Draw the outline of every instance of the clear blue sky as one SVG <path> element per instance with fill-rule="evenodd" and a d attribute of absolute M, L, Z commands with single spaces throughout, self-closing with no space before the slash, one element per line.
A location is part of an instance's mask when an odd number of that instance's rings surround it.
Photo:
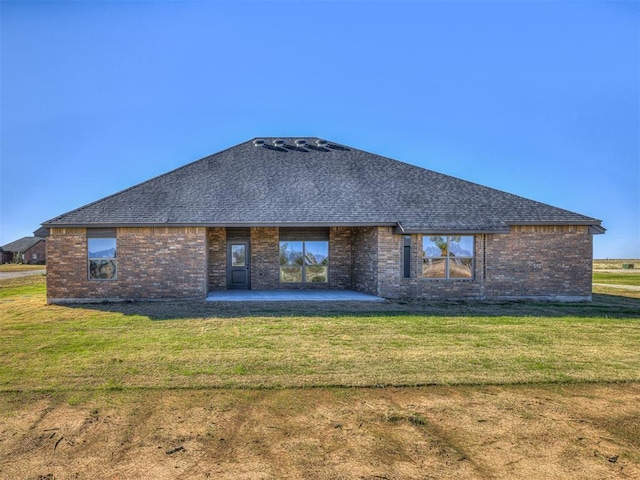
<path fill-rule="evenodd" d="M 259 1 L 1 2 L 1 122 L 0 245 L 30 234 L 45 220 L 212 153 L 257 136 L 318 136 L 602 219 L 608 234 L 594 237 L 596 258 L 640 258 L 640 1 L 513 1 L 305 1 L 291 2 Z"/>

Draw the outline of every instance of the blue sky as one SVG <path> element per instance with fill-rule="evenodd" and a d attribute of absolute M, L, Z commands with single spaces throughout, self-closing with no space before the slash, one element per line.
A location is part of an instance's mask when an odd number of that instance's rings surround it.
<path fill-rule="evenodd" d="M 305 1 L 291 2 L 259 1 L 1 2 L 0 245 L 30 234 L 45 220 L 212 153 L 258 136 L 317 136 L 602 219 L 608 234 L 594 237 L 594 255 L 598 258 L 640 258 L 640 2 L 632 1 Z"/>

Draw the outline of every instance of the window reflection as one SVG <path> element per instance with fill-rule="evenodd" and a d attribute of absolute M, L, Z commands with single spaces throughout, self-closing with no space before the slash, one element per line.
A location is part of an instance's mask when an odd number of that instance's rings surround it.
<path fill-rule="evenodd" d="M 474 252 L 474 236 L 450 236 L 446 235 L 434 236 L 429 236 L 425 235 L 423 238 L 423 262 L 422 275 L 424 278 L 463 279 L 473 279 Z"/>
<path fill-rule="evenodd" d="M 283 283 L 326 283 L 328 280 L 328 264 L 329 260 L 328 253 L 328 241 L 281 241 L 279 246 L 280 250 L 280 281 Z"/>

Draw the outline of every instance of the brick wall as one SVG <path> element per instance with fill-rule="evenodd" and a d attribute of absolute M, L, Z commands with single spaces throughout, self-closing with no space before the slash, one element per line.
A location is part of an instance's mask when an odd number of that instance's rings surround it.
<path fill-rule="evenodd" d="M 250 231 L 251 273 L 251 288 L 257 290 L 264 290 L 284 288 L 297 289 L 301 288 L 324 289 L 330 288 L 341 289 L 350 289 L 352 284 L 351 274 L 352 264 L 352 229 L 348 227 L 333 227 L 329 229 L 329 283 L 318 283 L 296 284 L 280 283 L 279 276 L 279 229 L 275 227 L 252 227 Z M 225 290 L 227 285 L 226 268 L 226 228 L 208 228 L 207 240 L 208 244 L 208 269 L 209 289 L 214 290 Z"/>
<path fill-rule="evenodd" d="M 278 288 L 279 284 L 279 231 L 277 227 L 259 227 L 255 228 L 251 228 L 251 243 L 250 247 L 251 261 L 251 288 L 257 290 L 265 290 Z"/>
<path fill-rule="evenodd" d="M 208 259 L 208 288 L 210 291 L 217 290 L 226 290 L 227 284 L 226 262 L 227 258 L 226 245 L 226 228 L 221 227 L 207 229 Z"/>
<path fill-rule="evenodd" d="M 486 269 L 486 294 L 490 297 L 509 297 L 514 296 L 537 297 L 557 296 L 564 297 L 590 297 L 592 290 L 592 238 L 586 226 L 514 226 L 509 234 L 487 236 L 486 251 L 487 262 Z"/>
<path fill-rule="evenodd" d="M 362 227 L 353 229 L 352 246 L 352 289 L 376 295 L 379 295 L 378 278 L 378 236 L 379 228 L 375 227 Z"/>
<path fill-rule="evenodd" d="M 378 264 L 377 266 L 378 294 L 387 298 L 395 298 L 401 296 L 402 270 L 402 246 L 403 236 L 399 235 L 393 235 L 391 227 L 377 227 L 377 238 L 378 242 L 377 249 Z"/>
<path fill-rule="evenodd" d="M 174 228 L 170 227 L 155 228 L 117 228 L 117 280 L 88 280 L 87 242 L 86 229 L 51 229 L 51 234 L 47 241 L 48 272 L 47 277 L 47 296 L 50 303 L 79 300 L 104 300 L 183 298 L 204 298 L 207 287 L 206 269 L 207 265 L 207 242 L 205 229 L 197 227 Z"/>
<path fill-rule="evenodd" d="M 251 228 L 251 252 L 252 260 L 251 269 L 252 289 L 260 290 L 279 289 L 321 289 L 334 288 L 338 289 L 351 288 L 351 228 L 334 227 L 329 230 L 329 281 L 325 283 L 307 283 L 301 284 L 281 283 L 279 277 L 279 228 Z"/>
<path fill-rule="evenodd" d="M 86 298 L 90 297 L 87 278 L 88 278 L 87 248 L 86 229 L 80 228 L 52 228 L 46 243 L 48 264 L 46 279 L 47 287 L 47 297 L 49 301 L 56 299 L 63 299 Z"/>
<path fill-rule="evenodd" d="M 473 280 L 443 280 L 422 278 L 421 235 L 411 235 L 411 278 L 403 279 L 402 260 L 403 236 L 393 235 L 391 227 L 332 227 L 329 232 L 330 268 L 328 284 L 308 284 L 306 288 L 349 288 L 390 298 L 451 299 L 478 298 L 549 298 L 588 299 L 591 295 L 592 239 L 586 226 L 514 226 L 509 234 L 477 235 L 475 239 L 475 274 Z M 222 228 L 118 228 L 117 233 L 117 280 L 88 280 L 86 228 L 53 228 L 46 244 L 48 261 L 47 292 L 49 301 L 120 299 L 203 298 L 208 289 L 226 289 L 226 230 Z M 301 285 L 279 284 L 279 228 L 251 228 L 251 285 L 253 289 L 301 288 Z"/>
<path fill-rule="evenodd" d="M 388 298 L 412 298 L 438 300 L 445 299 L 523 298 L 586 300 L 591 297 L 592 254 L 592 238 L 586 226 L 516 226 L 507 234 L 475 236 L 475 254 L 474 279 L 468 280 L 424 279 L 421 274 L 422 260 L 422 235 L 411 235 L 412 253 L 411 278 L 403 279 L 402 264 L 402 236 L 393 235 L 390 230 L 382 227 L 378 227 L 378 254 L 380 261 L 378 268 L 379 295 Z"/>
<path fill-rule="evenodd" d="M 333 289 L 352 289 L 352 237 L 353 233 L 351 228 L 347 227 L 331 227 L 329 230 L 329 287 Z"/>
<path fill-rule="evenodd" d="M 46 261 L 46 239 L 37 243 L 33 246 L 24 252 L 24 259 L 25 263 L 30 264 L 44 264 Z"/>

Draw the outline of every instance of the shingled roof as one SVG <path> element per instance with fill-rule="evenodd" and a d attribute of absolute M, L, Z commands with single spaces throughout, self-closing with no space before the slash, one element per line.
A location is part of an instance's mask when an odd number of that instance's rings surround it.
<path fill-rule="evenodd" d="M 406 232 L 440 233 L 508 231 L 510 225 L 537 224 L 587 225 L 602 231 L 599 220 L 388 158 L 315 138 L 259 138 L 245 142 L 44 222 L 44 227 L 189 226 L 287 226 L 392 225 Z"/>
<path fill-rule="evenodd" d="M 0 247 L 0 250 L 7 252 L 24 252 L 38 243 L 46 239 L 39 237 L 24 237 L 20 239 L 9 243 Z"/>

